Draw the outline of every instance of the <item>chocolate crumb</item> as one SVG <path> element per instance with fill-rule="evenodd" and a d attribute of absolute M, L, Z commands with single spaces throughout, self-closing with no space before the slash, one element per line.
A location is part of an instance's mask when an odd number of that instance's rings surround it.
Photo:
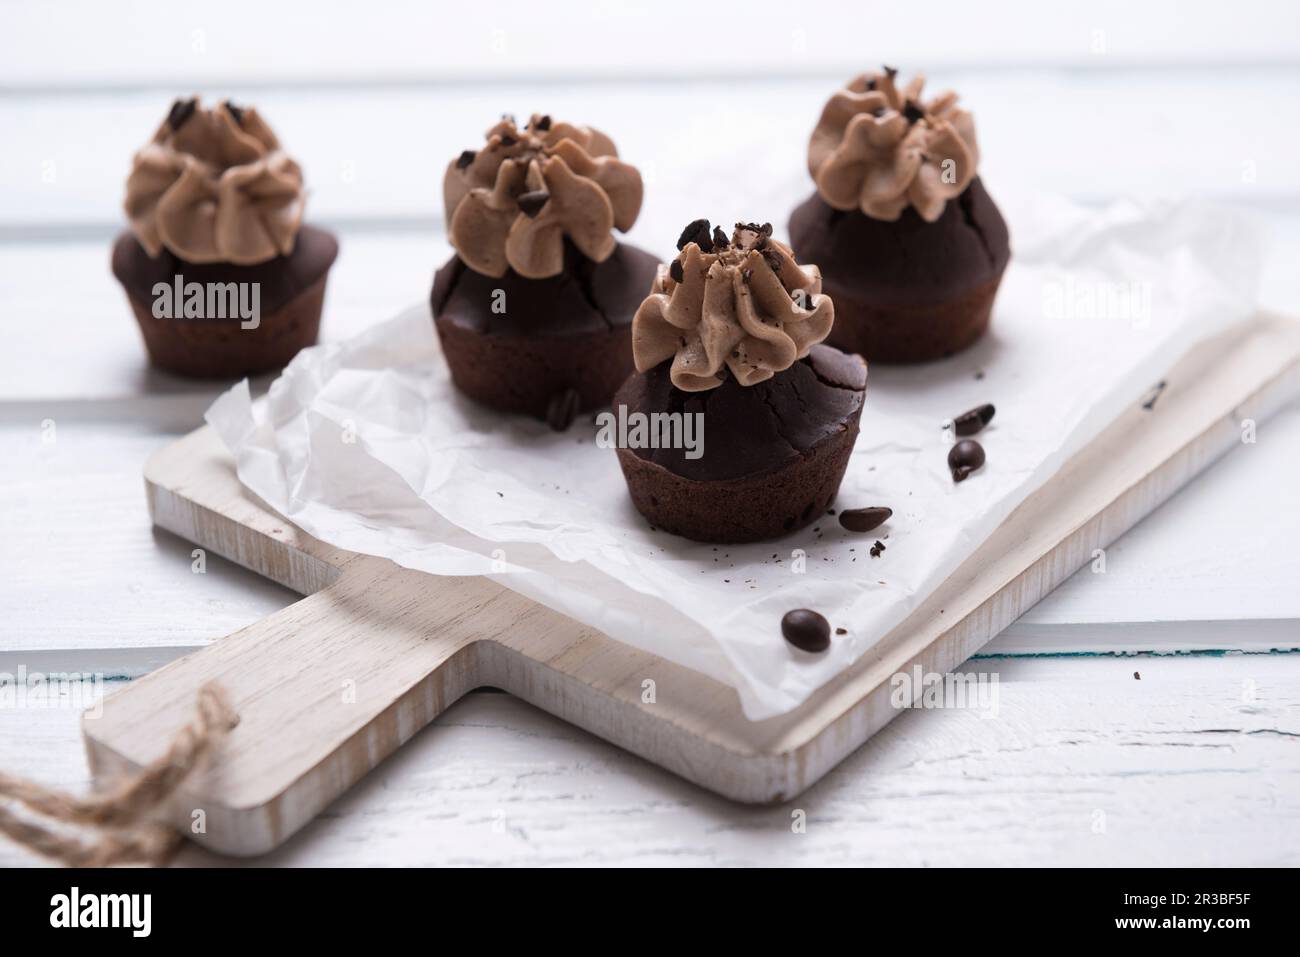
<path fill-rule="evenodd" d="M 562 432 L 568 429 L 577 414 L 580 401 L 580 396 L 576 389 L 571 387 L 552 397 L 548 406 L 547 417 L 547 422 L 554 431 Z"/>
<path fill-rule="evenodd" d="M 825 617 L 814 611 L 807 609 L 796 609 L 784 614 L 781 623 L 781 632 L 788 642 L 801 650 L 813 653 L 824 652 L 830 645 L 830 626 Z"/>
<path fill-rule="evenodd" d="M 875 558 L 880 556 L 886 548 L 882 541 L 877 540 L 870 549 L 869 553 L 871 557 Z"/>
<path fill-rule="evenodd" d="M 984 465 L 986 458 L 984 449 L 979 443 L 972 439 L 963 439 L 955 444 L 949 452 L 947 460 L 954 482 L 960 482 Z"/>
<path fill-rule="evenodd" d="M 197 97 L 186 100 L 176 100 L 170 110 L 167 121 L 173 132 L 179 131 L 195 112 L 197 107 Z"/>
<path fill-rule="evenodd" d="M 468 167 L 475 159 L 477 155 L 476 151 L 467 149 L 461 153 L 456 162 L 456 168 L 462 170 Z"/>
<path fill-rule="evenodd" d="M 877 85 L 875 78 L 869 78 L 866 83 L 866 91 L 876 91 Z"/>
<path fill-rule="evenodd" d="M 684 280 L 684 271 L 681 262 L 674 258 L 669 267 L 669 276 L 676 282 L 681 284 Z"/>
<path fill-rule="evenodd" d="M 224 105 L 227 111 L 232 117 L 236 123 L 242 125 L 242 118 L 244 113 L 244 109 L 238 106 L 230 100 L 225 100 Z"/>
<path fill-rule="evenodd" d="M 899 71 L 897 68 L 885 65 L 882 68 L 884 72 L 889 79 L 894 79 Z"/>
<path fill-rule="evenodd" d="M 842 527 L 849 531 L 863 533 L 876 529 L 892 516 L 892 509 L 887 507 L 865 507 L 841 511 L 838 518 Z"/>
<path fill-rule="evenodd" d="M 905 103 L 903 111 L 903 115 L 910 125 L 919 120 L 924 118 L 925 114 L 923 110 L 913 101 L 909 99 Z"/>
<path fill-rule="evenodd" d="M 837 635 L 843 635 L 847 634 L 847 629 L 841 627 L 834 630 Z"/>
<path fill-rule="evenodd" d="M 543 115 L 536 123 L 532 125 L 533 129 L 544 132 L 550 130 L 552 123 L 552 119 L 550 115 Z"/>
<path fill-rule="evenodd" d="M 959 436 L 968 436 L 976 434 L 989 424 L 995 413 L 995 407 L 991 404 L 984 404 L 961 414 L 953 419 L 954 433 Z"/>
<path fill-rule="evenodd" d="M 688 224 L 682 232 L 677 243 L 677 250 L 682 250 L 688 243 L 695 242 L 704 253 L 712 253 L 713 245 L 710 235 L 710 222 L 706 219 L 698 219 Z"/>
<path fill-rule="evenodd" d="M 549 192 L 545 190 L 533 190 L 519 195 L 516 200 L 519 209 L 530 218 L 536 218 L 550 198 Z"/>
<path fill-rule="evenodd" d="M 1135 680 L 1141 680 L 1141 677 L 1139 672 L 1135 671 L 1133 675 Z"/>

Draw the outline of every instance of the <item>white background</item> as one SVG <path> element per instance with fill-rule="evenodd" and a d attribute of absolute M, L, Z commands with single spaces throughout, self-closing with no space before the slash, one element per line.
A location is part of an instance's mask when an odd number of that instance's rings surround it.
<path fill-rule="evenodd" d="M 150 136 L 174 96 L 197 92 L 257 104 L 308 172 L 309 217 L 339 231 L 343 250 L 330 278 L 323 335 L 343 338 L 425 296 L 433 268 L 446 257 L 439 191 L 442 167 L 502 112 L 546 112 L 605 128 L 647 176 L 647 207 L 630 239 L 649 249 L 666 249 L 687 219 L 785 218 L 764 203 L 804 181 L 803 146 L 823 101 L 847 76 L 885 61 L 959 90 L 977 117 L 986 180 L 995 194 L 1059 192 L 1089 202 L 1152 194 L 1208 196 L 1253 211 L 1272 236 L 1261 295 L 1268 306 L 1300 315 L 1300 133 L 1300 7 L 1293 3 L 882 4 L 776 3 L 208 4 L 0 3 L 0 463 L 0 669 L 103 670 L 123 681 L 290 603 L 294 596 L 214 557 L 205 576 L 191 575 L 189 545 L 149 527 L 139 473 L 148 452 L 196 425 L 218 386 L 198 386 L 150 371 L 107 257 L 132 152 Z M 273 859 L 285 863 L 1296 863 L 1300 858 L 1300 654 L 1169 655 L 1175 651 L 1300 647 L 1300 411 L 1292 408 L 1108 551 L 1106 575 L 1079 574 L 999 638 L 971 668 L 1001 675 L 1001 717 L 937 711 L 904 715 L 795 804 L 755 811 L 725 803 L 501 694 L 471 694 Z M 72 788 L 88 786 L 74 711 L 0 711 L 0 766 Z M 808 833 L 790 834 L 791 809 L 807 811 Z M 32 860 L 0 844 L 0 862 Z"/>

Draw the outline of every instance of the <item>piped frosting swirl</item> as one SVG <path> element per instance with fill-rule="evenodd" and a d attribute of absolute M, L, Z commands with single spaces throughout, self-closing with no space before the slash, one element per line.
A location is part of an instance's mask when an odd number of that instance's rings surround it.
<path fill-rule="evenodd" d="M 282 150 L 274 133 L 253 107 L 238 107 L 228 101 L 212 108 L 202 107 L 197 98 L 176 101 L 150 143 L 136 154 L 127 182 L 124 207 L 134 233 L 150 257 L 156 258 L 164 247 L 186 262 L 254 265 L 292 252 L 306 204 L 302 173 L 297 163 Z"/>
<path fill-rule="evenodd" d="M 522 130 L 507 116 L 486 132 L 487 144 L 478 151 L 467 150 L 449 164 L 444 179 L 444 197 L 450 242 L 468 267 L 491 278 L 505 275 L 508 267 L 525 278 L 538 279 L 558 275 L 563 269 L 565 238 L 590 260 L 600 262 L 611 256 L 617 244 L 610 230 L 628 231 L 639 214 L 644 189 L 638 169 L 619 160 L 613 140 L 595 129 L 567 124 L 534 114 Z"/>
<path fill-rule="evenodd" d="M 771 238 L 772 225 L 738 224 L 730 239 L 703 219 L 689 224 L 678 242 L 679 255 L 668 265 L 661 265 L 651 292 L 636 312 L 632 327 L 634 363 L 641 373 L 671 358 L 670 378 L 674 386 L 686 392 L 704 391 L 720 385 L 728 371 L 743 386 L 753 386 L 788 368 L 828 336 L 835 316 L 831 299 L 821 293 L 821 275 L 816 265 L 798 265 L 789 247 Z"/>
<path fill-rule="evenodd" d="M 922 99 L 923 77 L 918 76 L 899 89 L 894 68 L 885 67 L 881 73 L 859 75 L 828 101 L 809 141 L 809 168 L 822 198 L 837 210 L 860 209 L 866 216 L 887 221 L 897 220 L 909 204 L 929 223 L 939 218 L 947 201 L 960 195 L 974 178 L 979 158 L 972 115 L 957 106 L 957 94 L 948 90 L 925 103 Z"/>

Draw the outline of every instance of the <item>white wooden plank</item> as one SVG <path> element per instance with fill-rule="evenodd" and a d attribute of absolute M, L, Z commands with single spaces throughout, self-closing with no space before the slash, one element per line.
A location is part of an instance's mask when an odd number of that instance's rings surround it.
<path fill-rule="evenodd" d="M 638 165 L 647 179 L 647 202 L 634 236 L 655 247 L 675 239 L 683 223 L 704 214 L 716 219 L 761 216 L 783 225 L 789 209 L 812 190 L 805 159 L 808 136 L 828 96 L 855 71 L 833 71 L 816 77 L 784 80 L 767 75 L 715 79 L 706 84 L 612 80 L 598 84 L 513 82 L 480 86 L 317 89 L 250 87 L 237 95 L 257 104 L 305 169 L 309 190 L 308 217 L 331 223 L 390 221 L 436 224 L 441 218 L 441 176 L 448 159 L 481 143 L 483 130 L 505 111 L 524 116 L 535 110 L 598 126 L 613 135 L 623 157 Z M 928 71 L 932 88 L 955 87 L 977 117 L 983 175 L 996 196 L 1062 194 L 1085 198 L 1193 194 L 1268 204 L 1300 194 L 1286 158 L 1300 152 L 1300 131 L 1275 119 L 1290 114 L 1300 98 L 1300 69 L 1290 67 L 1213 70 L 1199 67 L 1161 72 L 1082 73 L 1062 70 Z M 153 134 L 173 96 L 197 91 L 224 97 L 224 87 L 170 84 L 160 88 L 78 96 L 43 94 L 6 97 L 0 120 L 0 237 L 111 235 L 123 222 L 121 203 L 132 156 Z M 1215 119 L 1214 135 L 1206 136 L 1205 117 Z"/>
<path fill-rule="evenodd" d="M 54 7 L 31 0 L 6 5 L 6 45 L 0 61 L 0 83 L 18 87 L 106 83 L 210 82 L 249 77 L 301 82 L 509 76 L 528 79 L 559 75 L 705 75 L 743 71 L 752 75 L 859 66 L 864 54 L 930 64 L 1030 62 L 1102 67 L 1109 63 L 1225 62 L 1292 57 L 1297 53 L 1297 18 L 1293 5 L 1254 0 L 1233 4 L 1230 22 L 1212 0 L 1189 0 L 1175 8 L 1102 0 L 1081 4 L 1002 3 L 994 8 L 951 0 L 931 0 L 922 26 L 911 7 L 882 4 L 853 8 L 831 0 L 807 0 L 794 13 L 784 5 L 760 2 L 741 16 L 731 7 L 693 4 L 684 0 L 584 0 L 566 5 L 563 17 L 545 17 L 523 0 L 447 8 L 412 0 L 368 6 L 363 17 L 341 0 L 313 5 L 310 16 L 294 6 L 230 0 L 217 7 L 194 0 L 154 0 L 122 6 L 77 0 Z"/>
<path fill-rule="evenodd" d="M 1300 862 L 1300 767 L 1294 759 L 1295 737 L 1300 734 L 1300 655 L 1219 658 L 1050 659 L 978 661 L 977 670 L 999 675 L 999 715 L 987 719 L 972 711 L 916 711 L 900 717 L 798 801 L 769 808 L 745 808 L 723 801 L 507 695 L 483 694 L 466 697 L 279 851 L 254 863 L 281 865 L 589 864 L 698 865 L 849 863 L 875 865 L 1294 865 Z M 75 712 L 0 712 L 0 766 L 70 788 L 88 787 Z M 31 857 L 0 841 L 0 866 L 33 862 Z M 183 864 L 226 863 L 192 847 L 179 858 Z M 791 833 L 793 811 L 806 812 L 806 833 Z"/>
<path fill-rule="evenodd" d="M 88 423 L 55 418 L 52 432 L 38 420 L 0 427 L 7 468 L 0 484 L 0 579 L 0 672 L 18 667 L 100 670 L 113 674 L 140 674 L 186 650 L 223 636 L 297 600 L 291 592 L 209 553 L 202 574 L 194 572 L 193 545 L 151 527 L 141 477 L 144 460 L 169 436 L 123 424 Z"/>

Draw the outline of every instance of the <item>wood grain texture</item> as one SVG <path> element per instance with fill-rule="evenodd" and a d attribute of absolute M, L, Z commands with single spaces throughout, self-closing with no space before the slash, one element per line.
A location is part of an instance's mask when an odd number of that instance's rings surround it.
<path fill-rule="evenodd" d="M 999 675 L 1000 707 L 991 718 L 969 710 L 923 710 L 904 713 L 797 799 L 777 806 L 746 807 L 722 799 L 507 694 L 468 694 L 277 851 L 255 860 L 258 866 L 731 866 L 764 865 L 967 866 L 1294 866 L 1300 863 L 1300 655 L 1232 655 L 1211 657 L 982 659 L 961 669 Z M 47 783 L 80 792 L 92 785 L 81 752 L 78 710 L 64 708 L 0 712 L 0 768 L 22 768 Z M 236 863 L 191 844 L 177 863 L 204 866 Z M 42 861 L 0 840 L 0 866 L 38 865 Z M 806 814 L 806 833 L 791 832 L 795 812 Z"/>
<path fill-rule="evenodd" d="M 196 688 L 205 680 L 220 679 L 247 720 L 232 734 L 215 769 L 195 782 L 172 810 L 179 824 L 203 806 L 210 824 L 200 843 L 227 853 L 258 854 L 280 844 L 467 689 L 481 683 L 500 687 L 729 798 L 747 802 L 778 802 L 803 791 L 896 715 L 889 699 L 889 677 L 918 663 L 928 671 L 951 671 L 1052 588 L 1226 450 L 1239 443 L 1242 417 L 1265 418 L 1296 392 L 1300 329 L 1289 320 L 1263 317 L 1195 350 L 1170 373 L 1158 414 L 1134 407 L 1029 500 L 912 616 L 858 662 L 791 714 L 758 723 L 743 719 L 734 692 L 690 671 L 633 650 L 482 580 L 432 578 L 400 569 L 386 561 L 340 552 L 291 528 L 244 492 L 211 432 L 200 430 L 157 455 L 146 471 L 155 521 L 298 591 L 320 593 L 137 682 L 108 700 L 104 717 L 85 727 L 91 763 L 101 775 L 146 763 L 188 714 Z M 640 691 L 646 677 L 656 681 L 657 701 L 643 705 Z"/>

